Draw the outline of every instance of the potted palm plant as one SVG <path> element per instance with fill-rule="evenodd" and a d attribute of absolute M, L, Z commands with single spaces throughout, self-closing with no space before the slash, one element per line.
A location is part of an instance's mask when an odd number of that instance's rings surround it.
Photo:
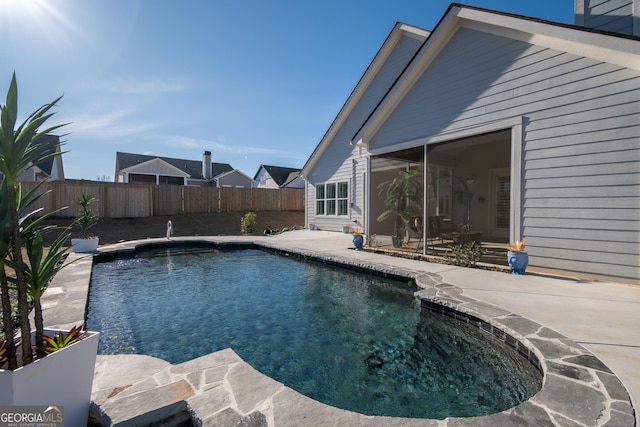
<path fill-rule="evenodd" d="M 394 230 L 392 238 L 393 247 L 401 247 L 404 242 L 408 240 L 408 224 L 413 217 L 422 217 L 422 183 L 417 170 L 400 170 L 397 175 L 391 180 L 381 183 L 378 187 L 379 194 L 385 197 L 384 204 L 387 209 L 378 216 L 377 221 L 381 222 L 391 217 L 394 222 Z"/>
<path fill-rule="evenodd" d="M 526 271 L 528 264 L 528 253 L 525 251 L 528 245 L 524 239 L 522 240 L 509 243 L 507 246 L 508 251 L 507 256 L 508 263 L 511 268 L 512 274 L 520 275 L 524 275 Z"/>
<path fill-rule="evenodd" d="M 97 201 L 93 195 L 82 192 L 76 199 L 76 203 L 78 206 L 78 213 L 72 224 L 80 229 L 81 231 L 82 238 L 71 239 L 71 241 L 74 252 L 79 253 L 90 253 L 96 251 L 99 243 L 99 238 L 94 236 L 89 236 L 89 230 L 97 224 L 98 220 L 98 215 L 91 205 Z"/>
<path fill-rule="evenodd" d="M 63 266 L 62 260 L 67 251 L 68 229 L 44 225 L 43 220 L 50 217 L 51 213 L 42 215 L 41 209 L 33 209 L 34 203 L 43 195 L 38 193 L 40 185 L 24 194 L 17 179 L 30 167 L 59 154 L 36 140 L 41 136 L 49 133 L 62 126 L 54 126 L 40 132 L 40 128 L 52 115 L 49 111 L 60 98 L 39 108 L 16 128 L 17 109 L 17 85 L 14 73 L 7 95 L 5 105 L 0 105 L 0 171 L 5 177 L 0 189 L 0 297 L 2 309 L 2 332 L 0 342 L 0 406 L 14 406 L 35 405 L 62 407 L 63 421 L 66 425 L 86 425 L 90 404 L 90 396 L 97 352 L 98 334 L 84 331 L 80 326 L 68 331 L 45 329 L 40 300 L 49 282 Z M 63 230 L 49 247 L 45 247 L 43 235 Z M 30 329 L 30 298 L 34 309 L 34 330 Z M 17 301 L 17 320 L 12 319 L 13 299 Z"/>

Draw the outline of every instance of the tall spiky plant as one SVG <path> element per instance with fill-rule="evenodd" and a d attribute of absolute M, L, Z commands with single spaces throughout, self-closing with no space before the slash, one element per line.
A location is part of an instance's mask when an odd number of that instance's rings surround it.
<path fill-rule="evenodd" d="M 394 222 L 394 235 L 397 239 L 406 238 L 407 232 L 407 225 L 412 218 L 422 216 L 422 180 L 417 170 L 399 170 L 397 175 L 391 180 L 379 184 L 378 189 L 380 195 L 385 197 L 384 202 L 386 209 L 378 216 L 377 221 L 381 222 L 389 218 L 393 218 Z"/>
<path fill-rule="evenodd" d="M 19 209 L 22 197 L 18 178 L 32 166 L 59 154 L 51 153 L 47 144 L 37 144 L 37 139 L 65 125 L 59 125 L 39 130 L 54 114 L 49 112 L 62 97 L 42 106 L 32 113 L 16 128 L 18 113 L 18 94 L 16 77 L 14 72 L 7 94 L 5 104 L 0 107 L 0 171 L 4 176 L 4 191 L 2 204 L 6 204 L 6 220 L 1 224 L 10 242 L 4 242 L 9 252 L 15 275 L 15 286 L 17 290 L 18 318 L 22 340 L 22 364 L 26 365 L 33 360 L 31 348 L 29 314 L 28 291 L 22 254 L 22 240 Z M 14 345 L 13 339 L 14 331 L 10 316 L 7 320 L 5 304 L 8 300 L 8 283 L 2 283 L 3 324 L 8 347 Z M 0 273 L 0 279 L 6 279 L 6 272 Z M 15 366 L 15 361 L 9 360 L 9 367 Z M 3 258 L 3 264 L 6 264 L 7 258 Z"/>

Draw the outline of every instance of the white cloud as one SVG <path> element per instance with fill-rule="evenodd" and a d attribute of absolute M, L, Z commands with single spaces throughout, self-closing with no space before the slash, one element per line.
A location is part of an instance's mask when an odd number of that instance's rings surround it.
<path fill-rule="evenodd" d="M 79 136 L 95 138 L 108 138 L 119 137 L 143 134 L 158 129 L 162 123 L 146 122 L 141 122 L 132 119 L 136 112 L 126 109 L 121 110 L 114 110 L 106 112 L 91 113 L 87 112 L 76 116 L 65 117 L 65 121 L 70 124 L 64 128 L 65 132 L 70 132 Z"/>
<path fill-rule="evenodd" d="M 203 148 L 207 146 L 208 142 L 205 140 L 201 140 L 184 136 L 173 136 L 175 137 L 167 136 L 160 137 L 164 140 L 164 145 L 173 147 L 186 148 Z"/>
<path fill-rule="evenodd" d="M 257 154 L 277 156 L 296 159 L 305 158 L 304 156 L 285 150 L 274 149 L 262 147 L 251 146 L 233 145 L 212 140 L 192 138 L 184 136 L 173 136 L 165 135 L 157 137 L 162 139 L 164 145 L 172 147 L 208 149 L 218 153 L 239 154 Z M 226 141 L 226 138 L 220 136 L 217 138 L 221 141 Z"/>
<path fill-rule="evenodd" d="M 179 92 L 189 89 L 190 85 L 186 80 L 177 78 L 169 79 L 165 79 L 157 77 L 150 77 L 146 76 L 143 78 L 117 78 L 100 81 L 93 81 L 82 86 L 81 90 L 85 91 L 106 92 L 110 94 L 140 95 L 144 94 L 157 95 Z"/>

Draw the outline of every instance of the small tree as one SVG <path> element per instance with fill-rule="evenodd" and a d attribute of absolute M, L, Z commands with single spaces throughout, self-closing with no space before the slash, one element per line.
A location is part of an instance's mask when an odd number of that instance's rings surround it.
<path fill-rule="evenodd" d="M 246 235 L 253 233 L 256 229 L 257 223 L 256 214 L 252 212 L 248 212 L 242 217 L 241 222 L 241 234 Z"/>
<path fill-rule="evenodd" d="M 54 131 L 64 125 L 53 126 L 41 131 L 40 127 L 54 114 L 48 111 L 57 104 L 61 97 L 39 108 L 16 128 L 18 112 L 16 78 L 14 73 L 7 93 L 5 105 L 0 106 L 0 171 L 5 177 L 0 193 L 0 268 L 0 284 L 3 315 L 3 324 L 9 370 L 18 367 L 15 355 L 14 326 L 11 317 L 11 307 L 9 295 L 10 281 L 17 291 L 18 319 L 20 330 L 23 366 L 34 360 L 31 348 L 29 313 L 29 286 L 34 286 L 33 277 L 27 271 L 28 266 L 23 259 L 22 252 L 24 241 L 30 242 L 25 250 L 38 250 L 37 236 L 53 229 L 40 226 L 42 218 L 34 219 L 35 210 L 28 213 L 28 209 L 38 197 L 33 190 L 23 196 L 20 184 L 17 180 L 29 167 L 61 154 L 51 151 L 49 146 L 37 142 L 38 138 Z M 37 272 L 38 282 L 49 281 L 55 271 L 49 268 L 49 273 Z M 36 323 L 36 336 L 43 337 L 41 317 Z M 5 267 L 12 268 L 14 277 L 10 279 Z M 48 263 L 46 255 L 44 263 Z M 35 269 L 40 270 L 42 264 Z M 36 342 L 38 346 L 42 343 Z"/>

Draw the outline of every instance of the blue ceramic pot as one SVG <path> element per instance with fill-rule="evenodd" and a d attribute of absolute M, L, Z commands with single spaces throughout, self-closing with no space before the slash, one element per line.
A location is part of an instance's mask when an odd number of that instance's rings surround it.
<path fill-rule="evenodd" d="M 528 252 L 508 252 L 507 257 L 510 268 L 511 266 L 512 274 L 521 275 L 527 274 L 525 272 L 528 265 Z"/>
<path fill-rule="evenodd" d="M 364 239 L 362 235 L 354 235 L 353 239 L 352 241 L 354 245 L 356 250 L 360 251 L 364 249 L 363 248 Z"/>

